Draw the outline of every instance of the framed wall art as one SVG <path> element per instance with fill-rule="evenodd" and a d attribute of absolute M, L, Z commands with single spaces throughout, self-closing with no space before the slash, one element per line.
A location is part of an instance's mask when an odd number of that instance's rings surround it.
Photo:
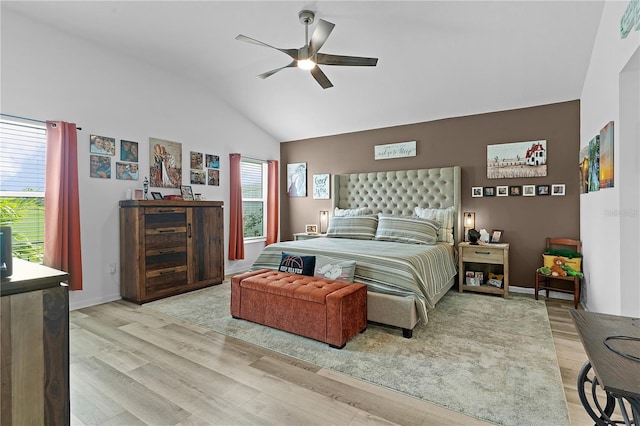
<path fill-rule="evenodd" d="M 149 138 L 150 168 L 150 187 L 180 188 L 182 180 L 182 143 L 153 138 Z"/>
<path fill-rule="evenodd" d="M 115 138 L 108 137 L 96 135 L 90 135 L 90 152 L 96 154 L 100 154 L 114 156 L 115 154 Z"/>
<path fill-rule="evenodd" d="M 537 140 L 533 141 L 488 145 L 487 148 L 487 176 L 490 179 L 503 178 L 518 178 L 543 177 L 547 175 L 547 140 Z"/>
<path fill-rule="evenodd" d="M 203 168 L 203 153 L 191 151 L 190 154 L 190 167 L 191 169 L 202 170 Z"/>
<path fill-rule="evenodd" d="M 307 197 L 307 192 L 306 178 L 307 172 L 307 163 L 292 163 L 287 165 L 287 192 L 289 197 Z"/>
<path fill-rule="evenodd" d="M 509 195 L 509 187 L 507 186 L 497 186 L 496 189 L 496 196 L 501 197 L 505 197 Z"/>
<path fill-rule="evenodd" d="M 483 195 L 486 197 L 490 197 L 495 196 L 495 187 L 484 187 L 483 190 Z"/>
<path fill-rule="evenodd" d="M 565 194 L 565 184 L 552 184 L 551 187 L 551 195 L 554 196 L 564 196 Z"/>
<path fill-rule="evenodd" d="M 483 197 L 483 187 L 472 187 L 472 197 Z"/>
<path fill-rule="evenodd" d="M 330 199 L 330 174 L 314 174 L 313 177 L 313 199 Z"/>
<path fill-rule="evenodd" d="M 125 140 L 120 140 L 120 160 L 130 162 L 138 162 L 138 142 L 131 141 Z"/>
<path fill-rule="evenodd" d="M 548 185 L 537 185 L 536 188 L 536 195 L 541 196 L 546 196 L 550 194 L 550 186 Z"/>
<path fill-rule="evenodd" d="M 523 185 L 522 190 L 522 195 L 525 196 L 535 196 L 535 185 Z"/>

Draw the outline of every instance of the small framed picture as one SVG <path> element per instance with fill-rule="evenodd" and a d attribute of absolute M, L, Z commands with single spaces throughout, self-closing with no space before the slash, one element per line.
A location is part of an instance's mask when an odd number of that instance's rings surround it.
<path fill-rule="evenodd" d="M 161 200 L 163 199 L 163 195 L 159 192 L 151 192 L 152 198 L 155 200 Z"/>
<path fill-rule="evenodd" d="M 305 232 L 308 234 L 316 234 L 317 232 L 317 226 L 316 224 L 313 224 L 309 225 L 305 225 Z"/>
<path fill-rule="evenodd" d="M 509 186 L 509 196 L 521 196 L 522 194 L 522 187 L 520 186 Z"/>
<path fill-rule="evenodd" d="M 552 184 L 551 187 L 551 195 L 554 196 L 564 196 L 565 194 L 565 184 Z"/>
<path fill-rule="evenodd" d="M 537 185 L 536 190 L 536 195 L 541 196 L 545 196 L 549 195 L 550 191 L 550 186 L 548 185 Z"/>
<path fill-rule="evenodd" d="M 525 196 L 535 196 L 535 185 L 523 185 L 522 190 L 522 195 Z"/>
<path fill-rule="evenodd" d="M 483 187 L 472 187 L 472 197 L 483 197 Z"/>
<path fill-rule="evenodd" d="M 510 188 L 507 186 L 497 186 L 496 189 L 496 196 L 501 197 L 505 197 L 509 195 L 508 189 Z"/>
<path fill-rule="evenodd" d="M 181 193 L 183 200 L 192 201 L 194 200 L 193 191 L 191 186 L 186 185 L 182 185 L 181 188 Z"/>
<path fill-rule="evenodd" d="M 504 231 L 502 230 L 493 230 L 490 239 L 490 243 L 500 243 L 501 238 Z"/>
<path fill-rule="evenodd" d="M 495 187 L 484 187 L 483 190 L 483 195 L 486 197 L 490 197 L 495 196 Z"/>

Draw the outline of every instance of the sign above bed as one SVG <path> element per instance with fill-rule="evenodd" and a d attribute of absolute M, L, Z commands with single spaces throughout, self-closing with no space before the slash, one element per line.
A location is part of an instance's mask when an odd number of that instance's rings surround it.
<path fill-rule="evenodd" d="M 416 156 L 416 141 L 406 141 L 408 142 L 392 143 L 394 144 L 376 145 L 375 148 L 375 160 L 391 159 L 394 158 L 411 157 Z"/>

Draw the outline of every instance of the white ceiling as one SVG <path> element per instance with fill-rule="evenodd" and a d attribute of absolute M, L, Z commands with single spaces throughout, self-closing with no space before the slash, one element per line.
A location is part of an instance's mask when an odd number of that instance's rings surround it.
<path fill-rule="evenodd" d="M 578 99 L 581 93 L 603 5 L 600 1 L 378 1 L 212 1 L 62 2 L 2 1 L 2 7 L 50 24 L 76 36 L 149 63 L 207 86 L 221 99 L 279 140 L 286 141 Z M 298 48 L 304 44 L 304 26 L 298 22 L 298 12 L 303 9 L 315 10 L 317 16 L 337 25 L 320 52 L 379 58 L 377 67 L 322 67 L 335 87 L 323 90 L 308 72 L 295 68 L 288 68 L 264 80 L 256 78 L 258 74 L 288 64 L 291 58 L 276 50 L 236 41 L 235 36 L 241 33 L 277 47 Z"/>

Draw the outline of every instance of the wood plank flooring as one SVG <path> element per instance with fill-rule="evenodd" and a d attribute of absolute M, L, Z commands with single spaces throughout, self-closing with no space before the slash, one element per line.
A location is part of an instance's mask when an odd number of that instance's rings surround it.
<path fill-rule="evenodd" d="M 70 312 L 70 348 L 71 416 L 73 425 L 234 425 L 238 424 L 263 425 L 462 425 L 484 425 L 488 423 L 373 385 L 278 354 L 124 301 L 118 301 Z M 593 425 L 579 402 L 576 390 L 576 376 L 586 357 L 568 314 L 572 302 L 550 299 L 547 306 L 572 425 Z"/>

